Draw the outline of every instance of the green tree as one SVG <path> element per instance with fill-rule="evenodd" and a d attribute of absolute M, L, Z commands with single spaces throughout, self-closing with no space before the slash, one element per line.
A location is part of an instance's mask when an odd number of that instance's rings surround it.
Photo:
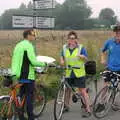
<path fill-rule="evenodd" d="M 56 24 L 60 26 L 61 28 L 68 29 L 84 29 L 85 27 L 84 28 L 85 22 L 86 19 L 87 21 L 92 12 L 91 11 L 90 6 L 89 8 L 85 0 L 67 0 L 62 4 L 64 5 L 59 6 L 59 10 L 57 14 L 56 15 Z"/>
<path fill-rule="evenodd" d="M 32 10 L 33 9 L 33 5 L 31 1 L 30 1 L 27 6 L 28 9 Z"/>
<path fill-rule="evenodd" d="M 24 10 L 25 8 L 26 10 L 26 5 L 23 3 L 22 3 L 19 8 L 20 9 Z"/>
<path fill-rule="evenodd" d="M 106 26 L 106 27 L 110 27 L 110 25 L 112 25 L 116 23 L 117 19 L 117 17 L 115 15 L 114 11 L 110 8 L 105 8 L 101 10 L 99 16 L 100 24 L 102 24 Z"/>

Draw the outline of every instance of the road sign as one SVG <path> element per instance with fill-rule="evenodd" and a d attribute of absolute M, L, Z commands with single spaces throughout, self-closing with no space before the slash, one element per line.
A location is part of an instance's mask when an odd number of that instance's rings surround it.
<path fill-rule="evenodd" d="M 31 16 L 13 16 L 12 19 L 12 26 L 15 28 L 33 28 L 33 17 Z"/>
<path fill-rule="evenodd" d="M 37 16 L 39 17 L 27 16 L 13 16 L 12 19 L 12 24 L 13 28 L 34 28 L 32 27 L 41 28 L 54 28 L 55 24 L 55 18 L 43 17 L 41 17 Z"/>
<path fill-rule="evenodd" d="M 34 9 L 42 9 L 55 8 L 55 1 L 53 0 L 34 0 Z"/>
<path fill-rule="evenodd" d="M 35 22 L 36 20 L 35 24 L 36 22 L 36 28 L 54 28 L 55 24 L 55 18 L 41 17 L 36 17 Z"/>

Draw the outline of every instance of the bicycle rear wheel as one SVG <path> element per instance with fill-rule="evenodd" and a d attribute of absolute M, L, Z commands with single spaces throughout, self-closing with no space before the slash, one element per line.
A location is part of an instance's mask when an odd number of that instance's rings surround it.
<path fill-rule="evenodd" d="M 41 85 L 36 85 L 35 91 L 34 94 L 33 107 L 33 113 L 35 118 L 38 118 L 42 113 L 45 107 L 46 103 L 47 100 L 45 99 L 47 99 L 46 96 L 45 88 Z"/>
<path fill-rule="evenodd" d="M 61 119 L 64 107 L 64 104 L 65 100 L 64 102 L 65 98 L 65 85 L 63 84 L 61 84 L 55 99 L 54 104 L 54 119 L 56 120 L 60 120 Z"/>
<path fill-rule="evenodd" d="M 1 99 L 0 100 L 0 120 L 18 120 L 18 118 L 16 116 L 14 106 L 12 103 L 8 103 L 10 98 L 9 95 L 8 97 L 4 97 Z"/>
<path fill-rule="evenodd" d="M 113 89 L 108 86 L 105 86 L 105 87 L 101 89 L 101 90 L 96 96 L 95 100 L 93 104 L 93 115 L 97 118 L 102 118 L 106 116 L 111 108 L 111 107 L 113 103 L 115 94 Z"/>

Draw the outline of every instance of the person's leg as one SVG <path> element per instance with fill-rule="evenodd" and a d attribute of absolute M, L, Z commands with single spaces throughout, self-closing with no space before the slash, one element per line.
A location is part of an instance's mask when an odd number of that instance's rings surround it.
<path fill-rule="evenodd" d="M 28 120 L 34 120 L 33 109 L 33 98 L 34 98 L 33 94 L 35 87 L 35 86 L 34 82 L 30 83 L 27 83 L 26 90 L 26 96 L 27 104 L 27 108 Z"/>
<path fill-rule="evenodd" d="M 83 96 L 85 101 L 86 109 L 87 112 L 91 112 L 90 107 L 90 99 L 88 93 L 86 92 L 86 88 L 77 88 L 79 89 L 79 93 L 80 91 L 82 95 Z"/>
<path fill-rule="evenodd" d="M 21 110 L 20 108 L 20 112 L 18 109 L 19 114 L 18 115 L 20 120 L 25 120 L 24 113 L 24 106 Z M 19 95 L 21 99 L 22 99 L 22 98 L 25 93 L 25 85 L 21 86 L 21 87 L 19 91 Z"/>
<path fill-rule="evenodd" d="M 90 99 L 86 89 L 86 83 L 85 82 L 86 78 L 84 77 L 80 77 L 82 78 L 76 78 L 75 81 L 75 86 L 78 87 L 79 94 L 80 92 L 84 98 L 86 107 L 86 111 L 89 112 L 91 112 L 90 107 Z"/>
<path fill-rule="evenodd" d="M 67 88 L 66 89 L 65 94 L 66 92 L 65 97 L 65 106 L 68 107 L 69 107 L 71 94 L 71 89 Z"/>
<path fill-rule="evenodd" d="M 69 111 L 69 107 L 71 95 L 71 89 L 70 88 L 66 88 L 65 93 L 65 104 L 64 109 L 65 111 Z M 66 79 L 66 80 L 71 87 L 72 81 L 71 79 L 70 79 Z"/>

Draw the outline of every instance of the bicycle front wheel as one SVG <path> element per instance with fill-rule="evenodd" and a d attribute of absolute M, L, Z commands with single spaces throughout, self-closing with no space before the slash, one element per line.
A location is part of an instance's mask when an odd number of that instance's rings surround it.
<path fill-rule="evenodd" d="M 120 110 L 120 90 L 116 91 L 116 92 L 114 100 L 114 103 L 112 104 L 112 108 L 115 112 L 116 111 Z"/>
<path fill-rule="evenodd" d="M 65 97 L 65 91 L 66 87 L 65 89 L 65 84 L 61 84 L 55 99 L 54 104 L 54 119 L 56 120 L 60 120 L 61 119 L 64 107 Z"/>
<path fill-rule="evenodd" d="M 47 99 L 46 101 L 46 95 L 45 88 L 41 85 L 36 85 L 35 91 L 34 94 L 33 107 L 33 113 L 35 118 L 38 118 L 42 113 L 45 107 Z"/>
<path fill-rule="evenodd" d="M 108 86 L 105 86 L 105 87 L 101 89 L 101 90 L 96 96 L 95 100 L 93 104 L 93 115 L 97 118 L 101 118 L 105 117 L 108 113 L 110 109 L 112 104 L 113 104 L 115 94 L 113 89 Z"/>

